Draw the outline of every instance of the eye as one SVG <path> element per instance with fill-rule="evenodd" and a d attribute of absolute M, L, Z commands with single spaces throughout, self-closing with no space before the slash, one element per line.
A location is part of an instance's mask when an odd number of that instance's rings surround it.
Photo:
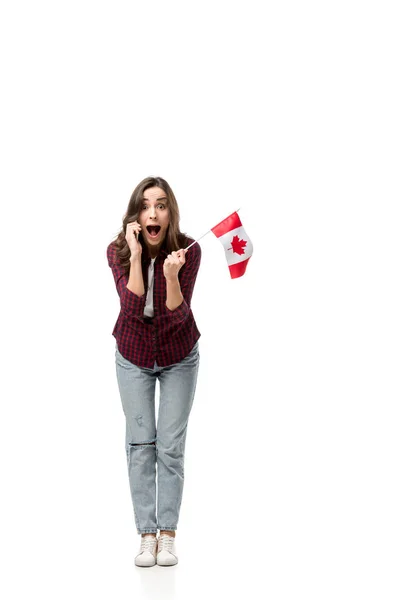
<path fill-rule="evenodd" d="M 159 203 L 158 208 L 165 209 L 166 208 L 165 205 L 161 204 L 160 205 Z"/>

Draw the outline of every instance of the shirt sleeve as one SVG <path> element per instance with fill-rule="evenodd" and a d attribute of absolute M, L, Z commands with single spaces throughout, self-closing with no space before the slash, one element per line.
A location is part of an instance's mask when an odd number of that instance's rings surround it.
<path fill-rule="evenodd" d="M 115 245 L 114 244 L 110 244 L 107 249 L 107 255 L 108 263 L 112 271 L 114 277 L 115 283 L 120 299 L 121 310 L 124 316 L 129 320 L 134 322 L 135 319 L 142 321 L 146 299 L 146 295 L 138 296 L 126 287 L 129 279 L 119 261 Z"/>
<path fill-rule="evenodd" d="M 201 246 L 196 242 L 188 251 L 185 257 L 186 261 L 184 265 L 179 272 L 178 276 L 179 278 L 181 291 L 183 296 L 183 301 L 175 310 L 171 311 L 166 307 L 167 312 L 176 323 L 182 323 L 188 317 L 190 310 L 191 300 L 201 260 Z"/>

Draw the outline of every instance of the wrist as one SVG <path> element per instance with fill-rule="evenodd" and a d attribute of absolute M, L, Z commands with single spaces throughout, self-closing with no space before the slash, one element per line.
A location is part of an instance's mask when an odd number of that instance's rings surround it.
<path fill-rule="evenodd" d="M 165 276 L 167 283 L 172 283 L 172 284 L 180 282 L 179 281 L 177 273 L 176 275 L 171 275 Z"/>

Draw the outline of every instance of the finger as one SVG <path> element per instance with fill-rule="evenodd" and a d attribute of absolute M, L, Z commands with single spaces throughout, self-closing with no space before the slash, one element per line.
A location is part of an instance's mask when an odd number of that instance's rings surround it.
<path fill-rule="evenodd" d="M 138 238 L 138 236 L 141 231 L 141 229 L 139 225 L 135 225 L 129 228 L 130 233 L 131 231 L 134 235 L 135 233 L 136 238 Z"/>

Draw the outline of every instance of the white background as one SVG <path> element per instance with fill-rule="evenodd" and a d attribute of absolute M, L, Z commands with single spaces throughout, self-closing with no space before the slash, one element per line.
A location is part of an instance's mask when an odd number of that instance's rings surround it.
<path fill-rule="evenodd" d="M 273 599 L 399 599 L 399 331 L 399 25 L 394 2 L 316 1 L 214 2 L 43 2 L 2 2 L 0 16 L 1 84 L 1 254 L 2 260 L 1 493 L 2 597 L 11 600 L 29 597 L 49 599 L 261 597 Z M 210 234 L 201 241 L 203 257 L 192 305 L 201 336 L 201 369 L 187 437 L 184 493 L 177 538 L 180 563 L 172 569 L 137 569 L 133 562 L 139 546 L 130 501 L 124 446 L 124 421 L 115 377 L 113 328 L 120 306 L 104 251 L 120 228 L 132 189 L 147 175 L 161 175 L 171 184 L 180 205 L 182 230 L 197 238 L 236 208 L 255 249 L 244 278 L 230 281 L 222 245 Z"/>

